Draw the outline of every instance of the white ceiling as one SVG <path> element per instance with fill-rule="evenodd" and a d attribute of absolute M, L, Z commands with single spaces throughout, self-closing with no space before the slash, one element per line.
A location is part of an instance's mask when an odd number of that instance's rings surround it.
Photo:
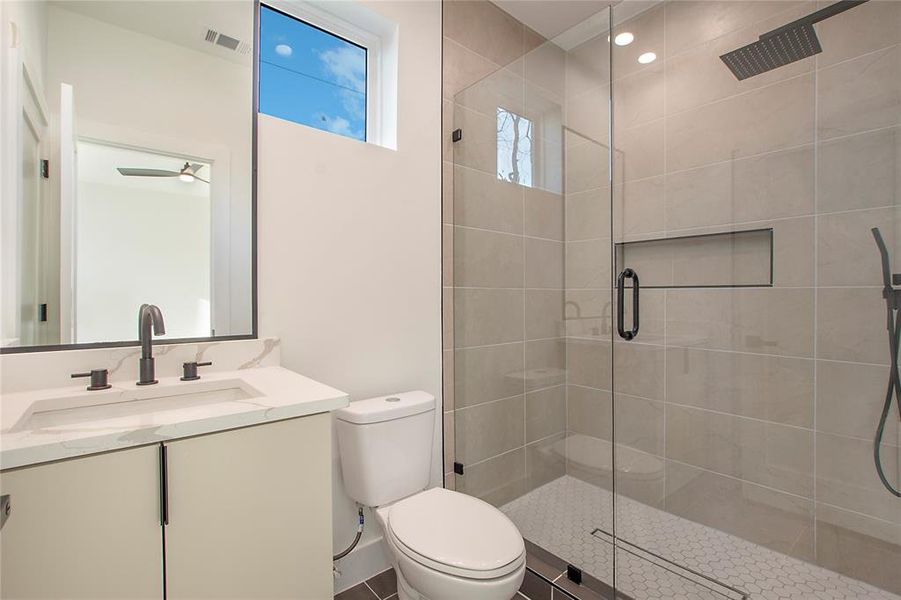
<path fill-rule="evenodd" d="M 187 158 L 168 156 L 151 152 L 90 142 L 78 142 L 78 181 L 96 183 L 124 188 L 202 197 L 209 197 L 209 184 L 196 180 L 192 182 L 184 182 L 175 177 L 168 178 L 150 177 L 126 177 L 117 172 L 117 167 L 144 168 L 179 171 L 186 161 L 203 164 L 197 175 L 208 180 L 211 176 L 209 164 Z"/>
<path fill-rule="evenodd" d="M 586 20 L 615 2 L 614 0 L 492 0 L 496 5 L 509 14 L 545 37 L 551 39 Z"/>
<path fill-rule="evenodd" d="M 206 53 L 240 64 L 251 65 L 253 25 L 253 3 L 248 0 L 235 1 L 179 0 L 136 0 L 120 1 L 98 0 L 53 0 L 49 5 L 67 10 L 123 28 Z M 208 28 L 237 39 L 247 45 L 248 52 L 242 54 L 205 41 Z"/>

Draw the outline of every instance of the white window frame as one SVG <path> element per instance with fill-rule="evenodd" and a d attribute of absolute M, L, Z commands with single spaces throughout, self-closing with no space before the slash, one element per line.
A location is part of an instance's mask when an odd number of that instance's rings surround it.
<path fill-rule="evenodd" d="M 293 0 L 268 0 L 260 5 L 274 9 L 366 49 L 366 142 L 396 149 L 396 46 L 397 28 L 358 3 Z M 385 52 L 386 47 L 393 49 L 394 61 L 390 57 L 391 52 Z"/>

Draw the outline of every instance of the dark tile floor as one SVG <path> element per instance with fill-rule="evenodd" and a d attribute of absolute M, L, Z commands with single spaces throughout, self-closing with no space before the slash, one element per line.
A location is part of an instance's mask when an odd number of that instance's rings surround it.
<path fill-rule="evenodd" d="M 397 585 L 395 572 L 392 568 L 376 575 L 365 582 L 357 585 L 336 595 L 335 600 L 397 600 Z"/>
<path fill-rule="evenodd" d="M 582 585 L 576 584 L 567 578 L 567 563 L 539 547 L 526 541 L 528 570 L 515 600 L 614 600 L 612 589 L 602 582 L 584 574 Z M 397 600 L 397 584 L 394 569 L 389 569 L 356 586 L 337 594 L 334 600 Z M 616 600 L 631 600 L 622 596 L 617 596 Z M 553 582 L 557 587 L 548 583 Z"/>

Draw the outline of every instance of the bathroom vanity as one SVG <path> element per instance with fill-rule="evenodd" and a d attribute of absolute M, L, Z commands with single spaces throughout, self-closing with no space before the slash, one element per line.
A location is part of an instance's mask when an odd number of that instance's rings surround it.
<path fill-rule="evenodd" d="M 231 597 L 331 597 L 331 425 L 328 412 L 347 405 L 347 395 L 278 366 L 206 373 L 199 381 L 181 382 L 177 376 L 160 378 L 160 384 L 138 389 L 132 381 L 114 382 L 109 390 L 90 392 L 79 386 L 5 394 L 2 399 L 2 447 L 0 451 L 0 493 L 9 496 L 11 509 L 0 534 L 0 597 L 164 598 Z"/>

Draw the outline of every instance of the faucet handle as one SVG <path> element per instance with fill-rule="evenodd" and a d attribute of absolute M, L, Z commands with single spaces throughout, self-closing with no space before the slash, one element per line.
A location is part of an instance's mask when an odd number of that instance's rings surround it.
<path fill-rule="evenodd" d="M 212 362 L 187 362 L 183 363 L 183 375 L 180 379 L 183 381 L 192 381 L 200 379 L 200 377 L 197 373 L 197 368 L 203 366 L 209 366 L 213 364 Z"/>
<path fill-rule="evenodd" d="M 85 388 L 89 391 L 94 391 L 103 390 L 111 388 L 111 385 L 108 381 L 108 377 L 109 373 L 108 369 L 94 369 L 88 372 L 71 374 L 71 378 L 90 377 L 90 385 Z"/>

